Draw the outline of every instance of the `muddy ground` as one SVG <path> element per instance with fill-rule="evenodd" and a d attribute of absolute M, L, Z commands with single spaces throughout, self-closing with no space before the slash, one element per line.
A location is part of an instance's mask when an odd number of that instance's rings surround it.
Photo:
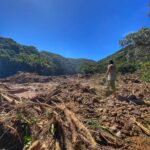
<path fill-rule="evenodd" d="M 13 150 L 20 150 L 24 149 L 33 150 L 107 150 L 150 150 L 150 83 L 145 83 L 139 80 L 138 76 L 134 75 L 119 76 L 116 83 L 117 89 L 117 98 L 115 98 L 107 88 L 107 84 L 103 75 L 80 75 L 51 77 L 43 77 L 36 74 L 22 73 L 18 73 L 17 75 L 4 79 L 0 79 L 0 113 L 0 149 Z"/>

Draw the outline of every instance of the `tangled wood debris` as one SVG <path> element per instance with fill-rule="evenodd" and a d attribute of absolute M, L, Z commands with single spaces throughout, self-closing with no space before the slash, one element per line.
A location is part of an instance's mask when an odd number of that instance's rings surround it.
<path fill-rule="evenodd" d="M 149 91 L 150 87 L 149 85 L 144 85 L 140 82 L 127 79 L 126 83 L 124 83 L 126 79 L 120 81 L 120 84 L 118 85 L 120 98 L 114 99 L 111 95 L 107 97 L 105 95 L 105 85 L 101 86 L 97 84 L 94 89 L 90 86 L 94 83 L 90 82 L 96 77 L 88 77 L 88 81 L 85 77 L 80 78 L 75 76 L 71 77 L 53 77 L 49 83 L 50 88 L 44 83 L 36 84 L 32 83 L 23 83 L 18 85 L 7 80 L 7 83 L 1 83 L 0 86 L 0 149 L 13 150 L 109 150 L 114 149 L 118 150 L 122 149 L 131 150 L 139 150 L 143 149 L 148 150 L 150 141 L 149 137 L 150 135 L 150 130 L 146 127 L 150 120 L 150 108 L 148 99 L 150 95 Z M 143 135 L 147 139 L 146 144 L 142 146 L 135 145 L 134 137 L 137 137 L 143 139 Z M 34 96 L 30 98 L 25 96 L 30 92 L 35 92 Z M 137 99 L 142 102 L 134 103 Z M 18 79 L 13 78 L 13 82 Z M 13 85 L 18 88 L 13 89 Z M 143 94 L 145 99 L 141 99 Z M 132 92 L 134 88 L 134 96 Z M 34 86 L 34 88 L 30 87 Z"/>

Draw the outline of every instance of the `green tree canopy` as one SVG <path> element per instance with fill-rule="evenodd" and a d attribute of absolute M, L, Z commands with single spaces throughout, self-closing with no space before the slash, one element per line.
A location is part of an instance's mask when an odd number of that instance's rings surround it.
<path fill-rule="evenodd" d="M 150 28 L 144 28 L 140 29 L 138 32 L 127 34 L 129 35 L 125 36 L 125 38 L 119 41 L 119 44 L 123 47 L 125 47 L 131 45 L 146 45 L 150 44 Z"/>

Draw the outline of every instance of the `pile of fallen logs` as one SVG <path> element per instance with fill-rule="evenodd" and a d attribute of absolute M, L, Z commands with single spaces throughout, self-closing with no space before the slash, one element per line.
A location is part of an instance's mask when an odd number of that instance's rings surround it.
<path fill-rule="evenodd" d="M 1 105 L 0 112 L 1 112 L 0 117 L 0 149 L 9 149 L 14 150 L 18 149 L 41 150 L 51 149 L 58 150 L 63 150 L 86 149 L 100 149 L 100 142 L 96 141 L 91 132 L 82 122 L 76 114 L 66 106 L 66 104 L 62 102 L 58 104 L 52 101 L 51 100 L 51 104 L 43 103 L 39 101 L 34 99 L 34 101 L 22 99 L 22 100 L 18 99 L 14 96 L 7 93 L 2 93 L 1 91 L 0 96 L 0 101 Z M 104 141 L 111 145 L 116 146 L 121 146 L 117 142 L 116 137 L 114 138 L 110 133 L 106 133 L 109 135 L 105 135 L 103 130 L 103 132 L 96 133 L 102 141 Z"/>
<path fill-rule="evenodd" d="M 134 146 L 134 140 L 129 142 L 130 139 L 136 136 L 148 139 L 150 135 L 150 131 L 146 124 L 148 124 L 150 111 L 149 101 L 140 101 L 140 99 L 135 96 L 123 96 L 123 94 L 117 99 L 113 99 L 111 96 L 103 98 L 98 95 L 96 89 L 92 88 L 89 86 L 84 86 L 79 83 L 71 82 L 63 82 L 54 89 L 45 94 L 41 94 L 31 99 L 27 99 L 18 97 L 14 94 L 21 91 L 26 91 L 26 89 L 19 89 L 15 91 L 11 89 L 4 84 L 1 84 L 0 89 L 0 149 L 11 150 L 102 150 L 117 149 L 134 150 L 132 149 L 141 150 Z M 149 139 L 146 143 L 150 143 Z M 126 89 L 123 90 L 124 94 Z M 135 100 L 139 102 L 137 104 Z"/>

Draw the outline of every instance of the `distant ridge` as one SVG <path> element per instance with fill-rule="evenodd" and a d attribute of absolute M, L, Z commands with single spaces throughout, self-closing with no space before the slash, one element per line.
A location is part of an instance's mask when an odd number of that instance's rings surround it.
<path fill-rule="evenodd" d="M 92 60 L 84 59 L 76 59 L 66 58 L 60 55 L 44 51 L 40 52 L 33 46 L 27 46 L 19 44 L 15 41 L 13 39 L 9 38 L 0 37 L 0 77 L 5 77 L 10 76 L 17 73 L 19 71 L 31 72 L 35 72 L 41 75 L 61 75 L 70 74 L 83 73 L 88 70 L 89 71 L 92 66 L 95 66 L 96 62 Z"/>

